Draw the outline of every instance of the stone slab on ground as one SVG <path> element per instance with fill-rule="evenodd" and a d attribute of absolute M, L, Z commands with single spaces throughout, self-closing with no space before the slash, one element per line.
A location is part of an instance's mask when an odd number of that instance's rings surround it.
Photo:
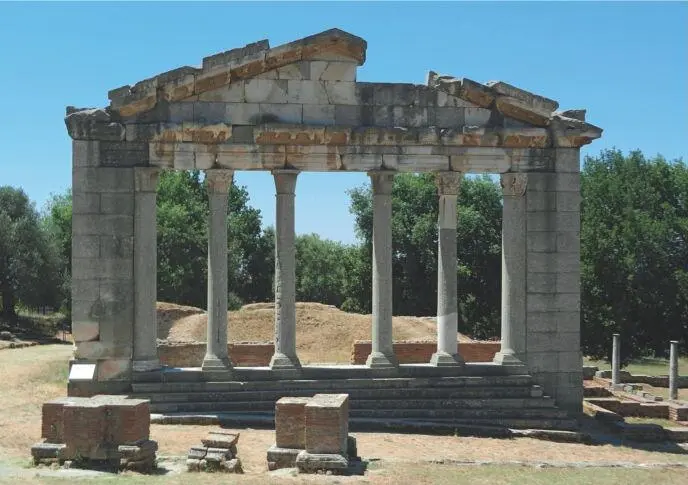
<path fill-rule="evenodd" d="M 283 448 L 273 445 L 267 450 L 267 456 L 268 470 L 272 471 L 277 469 L 286 468 L 292 468 L 296 467 L 296 459 L 299 453 L 305 450 L 302 449 Z"/>
<path fill-rule="evenodd" d="M 238 433 L 232 433 L 225 430 L 214 430 L 209 432 L 205 438 L 201 440 L 202 444 L 207 447 L 222 448 L 226 448 L 228 449 L 237 444 L 240 434 Z"/>
<path fill-rule="evenodd" d="M 349 460 L 344 456 L 339 454 L 311 453 L 305 450 L 297 454 L 296 465 L 300 473 L 316 473 L 320 471 L 324 471 L 341 472 L 347 469 L 349 465 Z"/>
<path fill-rule="evenodd" d="M 331 454 L 346 455 L 347 451 L 348 429 L 349 399 L 347 394 L 316 394 L 305 406 L 305 450 L 312 454 Z"/>

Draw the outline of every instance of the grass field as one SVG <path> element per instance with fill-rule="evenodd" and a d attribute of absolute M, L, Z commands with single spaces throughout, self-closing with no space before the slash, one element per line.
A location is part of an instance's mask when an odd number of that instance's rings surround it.
<path fill-rule="evenodd" d="M 632 374 L 647 375 L 668 375 L 669 369 L 669 361 L 666 359 L 652 358 L 641 358 L 633 361 L 628 365 L 621 369 L 627 371 Z M 596 366 L 601 370 L 607 370 L 611 369 L 611 363 L 603 360 L 597 361 L 585 358 L 583 365 Z M 688 358 L 683 357 L 679 359 L 679 375 L 688 375 Z"/>
<path fill-rule="evenodd" d="M 654 483 L 670 485 L 685 484 L 688 471 L 688 454 L 678 447 L 627 446 L 611 443 L 595 446 L 571 443 L 555 443 L 527 438 L 497 439 L 453 436 L 427 436 L 414 434 L 356 433 L 359 452 L 369 467 L 365 475 L 345 477 L 292 475 L 290 471 L 267 473 L 264 453 L 274 441 L 274 431 L 268 430 L 240 429 L 239 452 L 246 474 L 239 476 L 192 474 L 183 472 L 185 454 L 190 446 L 196 444 L 209 428 L 202 426 L 151 426 L 151 438 L 158 441 L 161 474 L 148 477 L 131 473 L 95 476 L 67 475 L 81 472 L 73 470 L 54 470 L 29 466 L 31 445 L 40 440 L 41 403 L 65 394 L 67 363 L 72 351 L 71 345 L 45 345 L 0 351 L 0 367 L 3 371 L 2 391 L 0 395 L 0 484 L 34 483 L 51 484 L 150 484 L 195 485 L 237 483 L 242 484 L 287 484 L 313 483 L 336 484 L 358 483 L 375 484 L 500 484 L 583 484 Z M 477 466 L 456 464 L 460 462 L 486 462 L 491 464 Z M 541 467 L 543 463 L 565 468 Z M 617 468 L 621 465 L 632 465 L 633 469 Z M 527 466 L 513 466 L 514 461 Z M 591 468 L 577 468 L 581 464 Z"/>

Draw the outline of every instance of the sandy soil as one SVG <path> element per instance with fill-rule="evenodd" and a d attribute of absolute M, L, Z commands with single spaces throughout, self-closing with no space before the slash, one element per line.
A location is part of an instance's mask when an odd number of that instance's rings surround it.
<path fill-rule="evenodd" d="M 296 306 L 297 330 L 297 349 L 301 360 L 309 362 L 349 362 L 353 340 L 371 338 L 371 316 L 344 312 L 332 306 L 315 303 L 298 302 Z M 157 306 L 158 312 L 159 338 L 175 341 L 205 341 L 207 315 L 204 310 L 198 308 L 159 302 Z M 228 312 L 228 332 L 229 340 L 234 342 L 249 341 L 260 342 L 273 340 L 274 331 L 274 303 L 258 303 L 246 305 L 238 311 Z M 434 318 L 398 316 L 393 318 L 394 340 L 435 340 L 436 334 Z M 472 339 L 460 334 L 457 341 L 468 342 Z"/>

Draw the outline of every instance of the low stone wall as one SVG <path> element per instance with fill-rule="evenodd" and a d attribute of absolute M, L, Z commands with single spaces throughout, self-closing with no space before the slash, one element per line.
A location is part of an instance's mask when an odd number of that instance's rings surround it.
<path fill-rule="evenodd" d="M 436 350 L 437 346 L 435 341 L 398 341 L 393 344 L 394 351 L 399 363 L 403 364 L 420 363 L 428 363 L 432 355 Z M 466 362 L 489 362 L 493 360 L 494 356 L 500 349 L 500 342 L 472 342 L 470 343 L 458 343 L 458 351 Z M 351 363 L 359 365 L 365 364 L 367 358 L 371 351 L 372 345 L 371 341 L 367 340 L 355 340 L 352 349 Z"/>
<path fill-rule="evenodd" d="M 174 367 L 200 367 L 205 356 L 206 346 L 205 342 L 163 342 L 158 344 L 158 355 L 162 364 Z M 228 352 L 233 365 L 239 367 L 253 367 L 268 366 L 274 351 L 274 344 L 270 342 L 236 342 L 228 344 Z"/>
<path fill-rule="evenodd" d="M 620 370 L 619 373 L 620 383 L 628 383 L 647 384 L 654 387 L 669 387 L 669 379 L 668 375 L 654 376 L 630 374 L 628 371 Z M 688 388 L 688 376 L 678 376 L 677 385 L 680 388 Z M 611 379 L 611 370 L 602 370 L 595 373 L 595 377 L 606 379 Z"/>

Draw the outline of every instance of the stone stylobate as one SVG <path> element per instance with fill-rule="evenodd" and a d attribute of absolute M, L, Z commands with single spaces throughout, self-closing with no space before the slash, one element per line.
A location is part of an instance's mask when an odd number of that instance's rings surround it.
<path fill-rule="evenodd" d="M 159 169 L 206 170 L 210 204 L 208 255 L 208 318 L 207 353 L 202 372 L 206 378 L 230 379 L 249 371 L 231 366 L 227 348 L 227 198 L 233 170 L 260 170 L 273 172 L 276 184 L 275 353 L 270 369 L 255 370 L 257 376 L 305 375 L 317 371 L 300 365 L 296 349 L 294 207 L 296 174 L 302 171 L 369 172 L 373 187 L 373 228 L 372 349 L 366 369 L 342 369 L 371 376 L 424 372 L 434 376 L 529 373 L 561 407 L 577 411 L 581 403 L 580 308 L 580 147 L 601 136 L 601 129 L 585 121 L 585 110 L 558 111 L 558 102 L 500 81 L 484 83 L 430 72 L 426 84 L 357 82 L 357 68 L 366 61 L 366 41 L 334 28 L 272 49 L 266 40 L 204 58 L 200 67 L 182 67 L 108 92 L 108 107 L 79 109 L 68 106 L 65 122 L 73 143 L 73 246 L 72 299 L 76 365 L 90 365 L 87 378 L 69 378 L 72 392 L 130 392 L 133 371 L 154 380 L 168 372 L 159 368 L 156 352 L 155 291 L 155 180 Z M 394 175 L 403 172 L 437 172 L 439 204 L 437 353 L 421 370 L 399 365 L 394 354 L 392 320 L 393 300 L 391 197 Z M 501 173 L 504 190 L 502 288 L 502 349 L 487 368 L 464 362 L 457 353 L 456 202 L 460 178 L 466 173 Z"/>

